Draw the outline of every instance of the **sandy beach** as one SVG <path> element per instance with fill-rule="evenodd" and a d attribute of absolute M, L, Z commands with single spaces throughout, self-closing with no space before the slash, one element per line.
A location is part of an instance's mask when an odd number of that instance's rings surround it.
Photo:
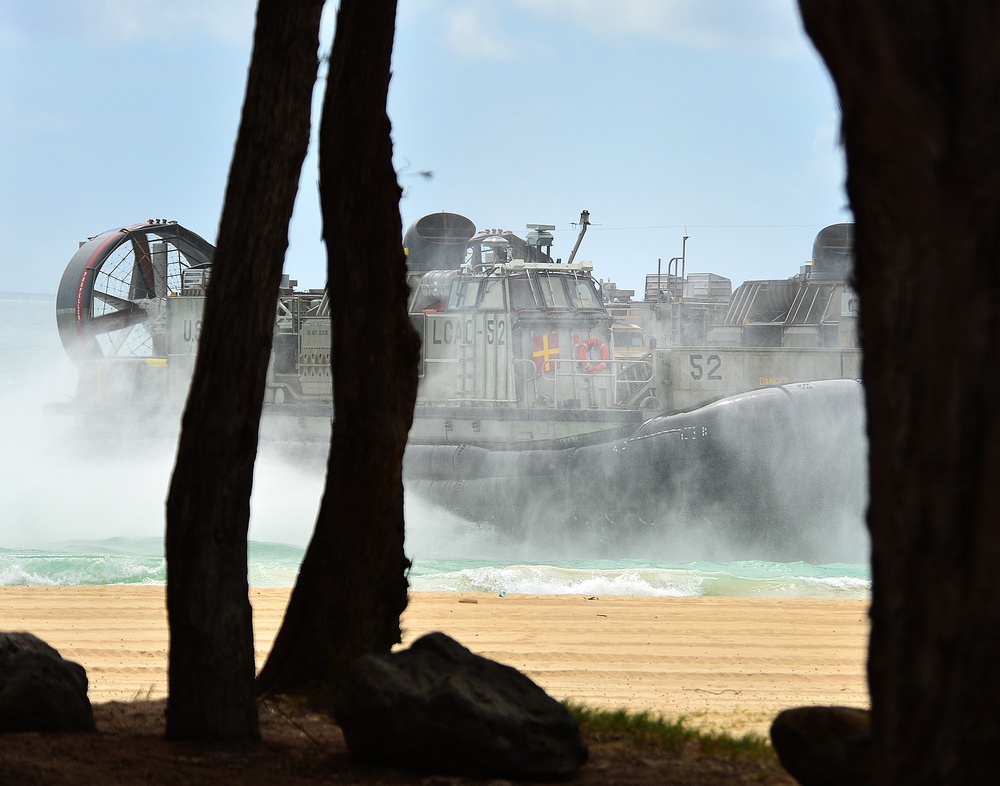
<path fill-rule="evenodd" d="M 425 633 L 440 629 L 478 653 L 520 669 L 557 698 L 609 709 L 647 710 L 672 718 L 683 715 L 698 726 L 737 733 L 750 731 L 765 734 L 774 715 L 784 707 L 812 704 L 869 706 L 864 672 L 868 630 L 868 601 L 862 600 L 544 595 L 540 596 L 442 593 L 413 593 L 402 622 L 405 644 Z M 92 702 L 165 697 L 168 641 L 164 586 L 0 587 L 0 629 L 32 631 L 88 670 Z M 251 588 L 257 657 L 261 665 L 279 626 L 290 590 Z"/>

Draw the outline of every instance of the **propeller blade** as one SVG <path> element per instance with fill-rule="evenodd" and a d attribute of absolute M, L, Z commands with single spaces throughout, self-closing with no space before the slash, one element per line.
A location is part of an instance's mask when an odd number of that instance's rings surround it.
<path fill-rule="evenodd" d="M 93 297 L 116 309 L 118 311 L 126 311 L 141 310 L 137 304 L 129 300 L 104 292 L 95 289 L 93 293 Z"/>
<path fill-rule="evenodd" d="M 145 234 L 134 233 L 131 237 L 134 261 L 130 285 L 129 298 L 135 300 L 152 298 L 157 297 L 155 279 L 148 239 Z"/>
<path fill-rule="evenodd" d="M 90 329 L 94 334 L 109 333 L 127 328 L 147 321 L 149 318 L 145 311 L 137 307 L 130 310 L 122 310 L 91 318 L 89 322 Z"/>

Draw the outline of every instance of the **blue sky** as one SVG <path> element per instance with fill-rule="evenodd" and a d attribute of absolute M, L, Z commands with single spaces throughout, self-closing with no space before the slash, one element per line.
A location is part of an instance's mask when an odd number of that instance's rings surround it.
<path fill-rule="evenodd" d="M 850 219 L 843 188 L 844 170 L 836 96 L 824 66 L 804 34 L 793 0 L 400 0 L 390 100 L 396 164 L 405 193 L 401 208 L 404 227 L 428 212 L 446 210 L 465 214 L 480 227 L 523 231 L 526 223 L 555 223 L 555 255 L 569 256 L 581 210 L 590 210 L 592 223 L 578 258 L 593 261 L 597 277 L 640 289 L 645 275 L 678 254 L 687 231 L 687 270 L 718 272 L 734 280 L 788 277 L 811 255 L 813 237 L 824 225 Z M 34 0 L 0 0 L 0 291 L 52 293 L 80 240 L 107 229 L 155 217 L 175 219 L 214 241 L 239 116 L 252 43 L 254 0 Z M 285 269 L 304 286 L 322 286 L 325 274 L 314 150 L 305 162 Z M 328 0 L 321 48 L 332 42 L 336 2 Z"/>

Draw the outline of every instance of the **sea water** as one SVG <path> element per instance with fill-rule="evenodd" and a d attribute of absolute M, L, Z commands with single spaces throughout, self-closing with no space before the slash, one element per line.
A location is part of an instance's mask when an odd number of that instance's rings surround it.
<path fill-rule="evenodd" d="M 72 398 L 76 372 L 62 350 L 55 323 L 54 296 L 0 293 L 0 585 L 163 584 L 166 580 L 163 534 L 165 502 L 176 444 L 163 440 L 79 440 L 73 419 L 58 408 Z M 413 563 L 408 578 L 413 591 L 605 595 L 868 598 L 870 581 L 863 521 L 853 522 L 855 560 L 848 564 L 777 563 L 745 560 L 697 561 L 677 559 L 671 543 L 657 539 L 655 529 L 640 538 L 624 539 L 615 534 L 604 540 L 566 535 L 555 537 L 529 522 L 517 537 L 459 519 L 408 495 L 406 503 L 406 551 Z M 257 462 L 248 547 L 248 581 L 256 587 L 293 587 L 315 519 L 324 483 L 324 462 L 294 463 L 264 448 Z M 114 438 L 114 417 L 105 427 Z"/>

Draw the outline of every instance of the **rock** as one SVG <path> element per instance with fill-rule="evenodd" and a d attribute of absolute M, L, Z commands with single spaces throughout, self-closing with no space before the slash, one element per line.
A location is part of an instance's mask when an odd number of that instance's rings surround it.
<path fill-rule="evenodd" d="M 32 634 L 24 632 L 0 632 L 0 733 L 38 731 L 96 731 L 92 708 L 87 695 L 88 683 L 85 669 L 76 663 L 63 659 L 56 649 Z"/>
<path fill-rule="evenodd" d="M 515 669 L 477 655 L 441 632 L 424 635 L 407 649 L 386 655 L 367 655 L 352 663 L 335 703 L 335 715 L 353 755 L 368 763 L 392 766 L 416 773 L 530 780 L 565 780 L 575 777 L 588 755 L 574 716 L 527 677 Z"/>
<path fill-rule="evenodd" d="M 871 782 L 871 739 L 870 712 L 861 709 L 835 706 L 809 706 L 783 710 L 773 721 L 770 731 L 771 740 L 782 766 L 803 786 L 868 786 Z"/>

